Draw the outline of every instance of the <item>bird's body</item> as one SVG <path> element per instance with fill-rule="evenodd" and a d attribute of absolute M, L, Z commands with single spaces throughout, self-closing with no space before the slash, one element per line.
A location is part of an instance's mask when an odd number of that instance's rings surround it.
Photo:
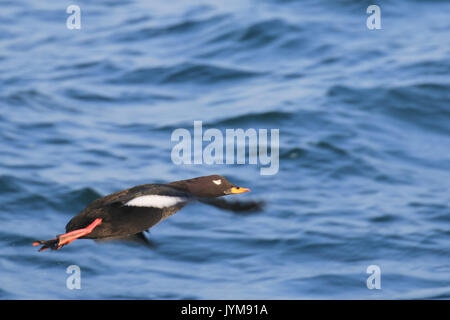
<path fill-rule="evenodd" d="M 177 212 L 190 202 L 195 200 L 210 199 L 233 193 L 244 193 L 250 189 L 235 187 L 222 176 L 214 175 L 186 180 L 177 181 L 167 184 L 146 184 L 137 186 L 114 193 L 98 199 L 92 202 L 81 212 L 70 220 L 66 227 L 66 234 L 58 236 L 56 239 L 36 241 L 33 245 L 43 245 L 40 251 L 48 248 L 59 249 L 63 246 L 78 238 L 82 238 L 103 240 L 133 236 L 147 230 Z"/>
<path fill-rule="evenodd" d="M 84 228 L 97 218 L 102 218 L 102 223 L 90 233 L 82 238 L 98 239 L 119 238 L 124 237 L 138 233 L 148 229 L 180 210 L 189 202 L 195 199 L 191 194 L 176 189 L 167 185 L 157 184 L 145 184 L 117 192 L 94 201 L 75 217 L 70 220 L 66 227 L 66 232 L 70 232 L 74 230 Z M 135 199 L 143 199 L 140 203 Z"/>

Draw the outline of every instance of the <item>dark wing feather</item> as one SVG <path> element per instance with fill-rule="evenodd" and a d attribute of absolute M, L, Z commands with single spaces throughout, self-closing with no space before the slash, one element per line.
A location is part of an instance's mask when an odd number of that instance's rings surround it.
<path fill-rule="evenodd" d="M 202 198 L 198 201 L 224 210 L 232 211 L 238 213 L 246 213 L 260 211 L 264 209 L 265 203 L 262 201 L 237 201 L 239 200 L 232 201 L 228 201 L 224 199 L 220 198 L 211 198 L 213 199 L 206 198 Z"/>
<path fill-rule="evenodd" d="M 149 195 L 165 195 L 172 196 L 189 198 L 193 198 L 193 195 L 170 186 L 162 184 L 144 184 L 146 185 L 141 185 L 117 192 L 96 200 L 90 204 L 87 208 L 92 208 L 104 206 L 122 206 L 132 199 L 142 196 Z"/>
<path fill-rule="evenodd" d="M 151 249 L 157 248 L 156 247 L 156 243 L 155 243 L 149 239 L 144 235 L 144 232 L 140 232 L 135 234 L 123 237 L 112 238 L 108 239 L 97 239 L 94 241 L 99 242 L 120 241 L 132 242 L 143 245 Z"/>
<path fill-rule="evenodd" d="M 174 213 L 183 207 L 187 203 L 182 203 L 174 207 L 159 209 L 161 208 L 145 207 L 125 206 L 126 203 L 134 198 L 146 195 L 162 195 L 184 197 L 189 201 L 195 199 L 191 194 L 169 186 L 161 184 L 148 184 L 138 186 L 111 194 L 96 200 L 91 203 L 80 213 L 69 221 L 66 227 L 66 232 L 68 232 L 85 227 L 97 218 L 102 218 L 102 223 L 99 227 L 95 228 L 93 232 L 86 236 L 86 238 L 103 238 L 123 236 L 138 233 L 151 227 L 159 222 L 166 217 Z"/>

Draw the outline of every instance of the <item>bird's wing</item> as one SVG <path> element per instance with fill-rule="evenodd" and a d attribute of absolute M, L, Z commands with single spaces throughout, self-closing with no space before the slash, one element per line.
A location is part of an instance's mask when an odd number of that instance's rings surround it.
<path fill-rule="evenodd" d="M 199 201 L 208 205 L 210 205 L 221 209 L 230 211 L 238 213 L 246 213 L 260 211 L 264 209 L 265 203 L 262 201 L 256 201 L 248 200 L 250 201 L 228 200 L 230 201 L 220 198 L 200 198 Z"/>
<path fill-rule="evenodd" d="M 93 208 L 101 206 L 108 206 L 119 207 L 127 205 L 144 206 L 151 206 L 154 202 L 156 206 L 160 206 L 174 202 L 187 202 L 193 200 L 194 196 L 191 194 L 167 185 L 161 184 L 147 184 L 145 185 L 141 185 L 117 192 L 96 200 L 89 205 L 89 207 Z"/>
<path fill-rule="evenodd" d="M 144 232 L 140 232 L 135 234 L 127 236 L 105 239 L 95 239 L 96 242 L 102 242 L 119 241 L 123 241 L 132 242 L 147 246 L 149 248 L 154 249 L 157 245 L 149 239 L 144 235 Z M 148 232 L 148 229 L 144 231 Z"/>

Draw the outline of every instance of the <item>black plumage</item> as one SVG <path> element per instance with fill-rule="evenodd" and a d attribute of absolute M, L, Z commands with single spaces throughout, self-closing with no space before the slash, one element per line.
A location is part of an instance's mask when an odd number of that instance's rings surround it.
<path fill-rule="evenodd" d="M 241 193 L 249 191 L 249 189 L 237 187 L 221 176 L 213 175 L 178 181 L 167 184 L 150 184 L 140 185 L 105 196 L 92 202 L 76 216 L 72 218 L 66 226 L 66 234 L 58 236 L 54 239 L 36 241 L 32 245 L 43 245 L 40 251 L 48 248 L 59 249 L 77 238 L 102 240 L 131 237 L 142 237 L 142 233 L 180 210 L 191 201 L 198 200 L 226 209 L 226 202 L 221 201 L 214 203 L 215 198 L 234 193 Z M 234 203 L 230 210 L 234 210 L 233 206 L 241 209 L 247 206 L 238 206 Z M 254 209 L 255 205 L 249 205 L 250 210 Z"/>

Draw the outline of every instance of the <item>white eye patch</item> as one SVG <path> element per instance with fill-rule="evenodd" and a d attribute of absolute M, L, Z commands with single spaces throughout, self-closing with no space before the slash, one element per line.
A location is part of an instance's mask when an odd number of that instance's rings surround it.
<path fill-rule="evenodd" d="M 221 185 L 222 181 L 223 180 L 220 179 L 216 180 L 212 180 L 214 184 L 215 183 L 217 185 Z"/>
<path fill-rule="evenodd" d="M 189 200 L 186 198 L 173 196 L 157 195 L 146 195 L 144 196 L 140 196 L 129 201 L 124 205 L 129 206 L 144 207 L 163 208 L 170 207 L 182 202 Z"/>

